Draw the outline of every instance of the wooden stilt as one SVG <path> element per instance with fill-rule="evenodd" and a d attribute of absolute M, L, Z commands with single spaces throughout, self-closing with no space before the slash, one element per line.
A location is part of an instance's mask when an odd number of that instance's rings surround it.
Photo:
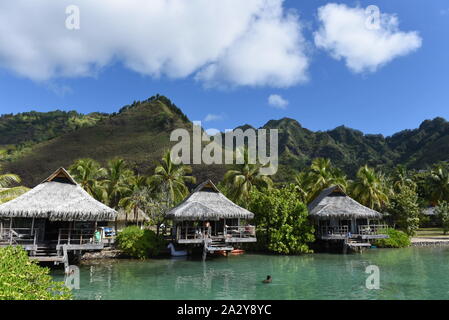
<path fill-rule="evenodd" d="M 13 236 L 12 227 L 12 216 L 10 219 L 9 231 L 10 235 L 10 246 L 12 243 L 12 234 Z"/>

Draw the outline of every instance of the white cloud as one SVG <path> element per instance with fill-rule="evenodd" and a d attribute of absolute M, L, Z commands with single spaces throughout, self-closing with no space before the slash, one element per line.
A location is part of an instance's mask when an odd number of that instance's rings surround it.
<path fill-rule="evenodd" d="M 268 99 L 268 104 L 276 108 L 282 109 L 286 109 L 287 105 L 289 104 L 288 100 L 285 99 L 281 96 L 277 94 L 271 94 Z"/>
<path fill-rule="evenodd" d="M 397 17 L 391 14 L 381 13 L 379 28 L 367 28 L 366 23 L 368 17 L 365 13 L 365 9 L 357 7 L 351 8 L 343 4 L 337 4 L 331 3 L 318 8 L 318 15 L 321 25 L 318 31 L 314 33 L 314 38 L 316 46 L 329 51 L 332 57 L 338 60 L 344 59 L 348 68 L 354 72 L 358 73 L 367 71 L 372 72 L 376 71 L 379 67 L 389 62 L 397 57 L 406 55 L 416 50 L 421 46 L 422 40 L 416 31 L 404 32 L 399 30 Z"/>
<path fill-rule="evenodd" d="M 214 136 L 221 133 L 220 130 L 213 128 L 208 128 L 210 129 L 206 129 L 205 132 L 208 134 L 206 135 L 213 136 Z"/>
<path fill-rule="evenodd" d="M 0 1 L 0 66 L 25 77 L 40 81 L 63 77 L 95 76 L 101 69 L 113 63 L 119 62 L 135 72 L 154 77 L 165 76 L 172 78 L 182 78 L 193 76 L 206 85 L 254 86 L 265 85 L 280 87 L 291 86 L 306 79 L 308 60 L 304 53 L 304 43 L 301 33 L 301 24 L 297 15 L 283 9 L 283 0 L 233 0 L 221 1 L 199 0 L 115 0 L 101 1 L 79 0 Z M 68 30 L 65 26 L 67 5 L 77 5 L 80 9 L 80 30 Z"/>
<path fill-rule="evenodd" d="M 204 120 L 204 122 L 216 121 L 221 120 L 225 117 L 224 116 L 223 114 L 207 114 Z"/>

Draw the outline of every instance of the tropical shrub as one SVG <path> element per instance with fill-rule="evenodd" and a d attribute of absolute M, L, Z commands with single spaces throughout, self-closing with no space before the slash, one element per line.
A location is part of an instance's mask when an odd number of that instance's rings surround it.
<path fill-rule="evenodd" d="M 402 230 L 409 236 L 413 236 L 419 227 L 419 216 L 421 212 L 418 200 L 418 195 L 416 191 L 416 187 L 410 184 L 406 184 L 401 186 L 398 192 L 391 196 L 390 203 L 387 212 L 390 213 L 394 221 L 399 227 Z"/>
<path fill-rule="evenodd" d="M 155 256 L 159 254 L 165 243 L 161 236 L 157 236 L 155 232 L 147 229 L 142 229 L 136 226 L 130 226 L 125 228 L 117 235 L 118 247 L 125 254 L 135 258 L 144 259 L 150 256 Z"/>
<path fill-rule="evenodd" d="M 296 191 L 293 184 L 281 189 L 272 189 L 268 192 L 262 192 L 255 189 L 252 190 L 249 204 L 249 210 L 255 213 L 255 222 L 257 226 L 258 248 L 278 253 L 287 254 L 293 254 L 308 253 L 312 252 L 308 244 L 314 241 L 314 229 L 308 218 L 308 213 L 307 208 L 304 203 L 298 200 Z"/>
<path fill-rule="evenodd" d="M 8 247 L 0 248 L 0 300 L 69 300 L 72 296 L 69 289 L 65 286 L 63 282 L 55 282 L 49 274 L 49 269 L 41 267 L 34 261 L 30 261 L 26 251 L 20 247 L 14 247 L 10 246 Z"/>
<path fill-rule="evenodd" d="M 440 222 L 443 229 L 444 234 L 446 234 L 449 230 L 449 203 L 446 201 L 439 201 L 437 206 L 435 210 L 436 210 L 436 214 Z"/>
<path fill-rule="evenodd" d="M 374 243 L 377 247 L 384 248 L 400 248 L 407 247 L 411 245 L 410 238 L 405 232 L 391 228 L 388 228 L 385 233 L 390 237 L 386 239 L 377 239 Z"/>

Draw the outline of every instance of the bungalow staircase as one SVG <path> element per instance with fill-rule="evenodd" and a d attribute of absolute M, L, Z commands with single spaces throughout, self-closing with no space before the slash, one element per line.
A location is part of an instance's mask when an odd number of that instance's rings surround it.
<path fill-rule="evenodd" d="M 44 256 L 51 257 L 58 256 L 58 253 L 56 249 L 56 246 L 52 246 L 40 245 L 36 248 L 38 249 L 35 251 L 33 256 L 40 257 Z"/>
<path fill-rule="evenodd" d="M 349 238 L 345 240 L 344 245 L 344 251 L 345 253 L 347 249 L 355 250 L 356 251 L 360 251 L 364 248 L 371 247 L 371 244 L 368 242 L 363 242 L 359 240 L 351 238 Z"/>
<path fill-rule="evenodd" d="M 39 245 L 36 250 L 32 254 L 31 259 L 40 262 L 52 262 L 56 265 L 63 263 L 66 269 L 68 266 L 68 258 L 67 249 L 63 248 L 62 252 L 58 252 L 55 245 Z"/>
<path fill-rule="evenodd" d="M 233 247 L 228 245 L 223 238 L 214 238 L 213 236 L 213 238 L 205 240 L 204 244 L 203 257 L 203 261 L 208 253 L 213 253 L 217 251 L 231 251 L 234 249 Z"/>

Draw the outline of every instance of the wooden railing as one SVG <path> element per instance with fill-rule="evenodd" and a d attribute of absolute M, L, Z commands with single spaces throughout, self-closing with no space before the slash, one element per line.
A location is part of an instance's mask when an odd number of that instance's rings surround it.
<path fill-rule="evenodd" d="M 212 231 L 210 227 L 179 227 L 178 225 L 177 229 L 176 238 L 179 240 L 186 240 L 203 239 L 208 237 L 212 235 Z M 220 237 L 233 238 L 255 238 L 256 236 L 255 230 L 256 232 L 255 226 L 225 226 L 222 232 L 218 231 L 217 232 L 216 236 Z"/>
<path fill-rule="evenodd" d="M 255 226 L 226 226 L 224 229 L 224 233 L 225 237 L 240 238 L 255 238 L 256 236 L 256 231 Z"/>
<path fill-rule="evenodd" d="M 321 229 L 321 235 L 323 236 L 342 235 L 347 235 L 349 231 L 348 226 L 322 226 Z"/>
<path fill-rule="evenodd" d="M 359 234 L 364 235 L 374 235 L 385 234 L 389 226 L 387 225 L 360 225 L 359 227 L 358 225 Z"/>
<path fill-rule="evenodd" d="M 204 239 L 206 236 L 211 234 L 211 228 L 209 227 L 177 227 L 177 240 L 181 240 Z"/>
<path fill-rule="evenodd" d="M 36 245 L 37 241 L 38 229 L 26 228 L 2 228 L 0 231 L 0 244 L 19 245 Z"/>
<path fill-rule="evenodd" d="M 79 245 L 92 243 L 96 243 L 94 235 L 95 229 L 59 229 L 58 241 L 58 245 L 65 244 Z"/>

